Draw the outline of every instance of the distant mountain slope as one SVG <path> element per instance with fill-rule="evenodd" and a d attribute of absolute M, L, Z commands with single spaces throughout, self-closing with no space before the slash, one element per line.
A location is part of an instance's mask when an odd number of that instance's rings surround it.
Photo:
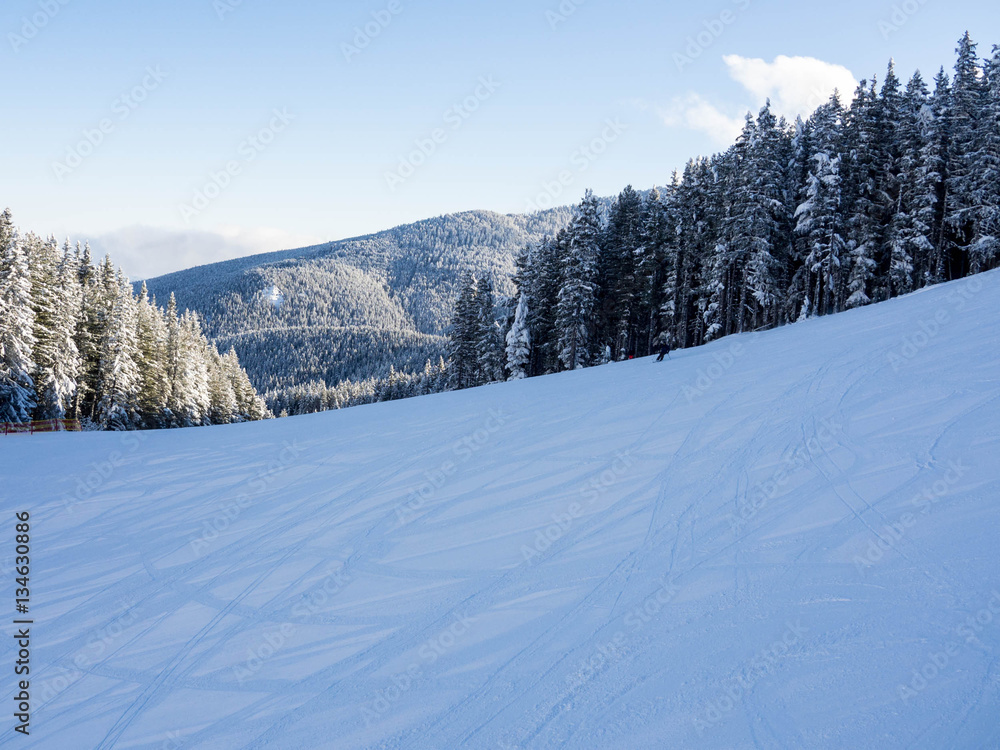
<path fill-rule="evenodd" d="M 162 303 L 174 292 L 180 307 L 193 309 L 203 315 L 205 331 L 223 347 L 234 346 L 257 388 L 270 390 L 320 378 L 331 385 L 343 379 L 385 375 L 394 364 L 399 370 L 422 366 L 426 359 L 440 356 L 458 282 L 465 272 L 494 275 L 501 291 L 507 291 L 516 253 L 527 244 L 559 231 L 570 219 L 570 208 L 559 208 L 531 215 L 504 215 L 483 211 L 448 215 L 362 237 L 304 248 L 242 258 L 186 270 L 146 281 L 150 292 Z"/>

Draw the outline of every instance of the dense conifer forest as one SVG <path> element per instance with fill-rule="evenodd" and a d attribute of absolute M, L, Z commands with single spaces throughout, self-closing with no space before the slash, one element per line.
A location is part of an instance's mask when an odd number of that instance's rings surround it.
<path fill-rule="evenodd" d="M 35 420 L 79 420 L 86 429 L 126 430 L 197 426 L 259 420 L 271 416 L 232 349 L 223 355 L 205 336 L 197 313 L 179 312 L 173 296 L 165 308 L 159 307 L 143 285 L 136 295 L 130 282 L 107 256 L 95 264 L 88 246 L 64 244 L 61 250 L 55 238 L 43 239 L 33 234 L 20 235 L 9 210 L 0 215 L 0 423 L 24 423 Z"/>
<path fill-rule="evenodd" d="M 770 328 L 867 305 L 996 267 L 1000 253 L 1000 48 L 984 61 L 967 34 L 960 42 L 953 76 L 941 69 L 930 84 L 917 72 L 903 85 L 891 62 L 882 81 L 862 81 L 848 104 L 837 93 L 807 119 L 789 123 L 775 117 L 769 105 L 749 116 L 737 143 L 721 154 L 692 160 L 668 187 L 644 196 L 627 187 L 607 211 L 591 193 L 575 209 L 570 225 L 550 238 L 527 246 L 516 261 L 515 296 L 495 302 L 490 277 L 466 278 L 453 316 L 448 386 L 459 389 L 507 378 L 521 378 L 648 355 L 664 344 L 677 348 L 697 346 L 727 335 Z"/>

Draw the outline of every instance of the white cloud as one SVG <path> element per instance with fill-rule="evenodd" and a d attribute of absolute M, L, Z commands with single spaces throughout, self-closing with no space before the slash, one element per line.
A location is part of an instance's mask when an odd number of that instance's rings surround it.
<path fill-rule="evenodd" d="M 219 232 L 163 229 L 144 226 L 133 226 L 104 234 L 80 238 L 90 240 L 93 255 L 99 257 L 108 252 L 116 264 L 121 266 L 133 280 L 149 278 L 192 267 L 259 253 L 302 247 L 322 243 L 325 239 L 267 228 L 223 228 Z M 73 235 L 74 242 L 79 235 Z"/>
<path fill-rule="evenodd" d="M 756 98 L 758 106 L 762 106 L 767 99 L 771 99 L 773 111 L 791 120 L 800 115 L 806 117 L 828 100 L 835 90 L 839 89 L 843 97 L 850 97 L 857 85 L 857 80 L 849 69 L 843 66 L 825 62 L 816 58 L 779 56 L 770 64 L 761 59 L 747 58 L 736 55 L 728 55 L 723 58 L 731 77 L 742 85 Z"/>
<path fill-rule="evenodd" d="M 806 117 L 828 100 L 835 90 L 839 90 L 844 98 L 850 97 L 857 85 L 857 79 L 846 67 L 814 58 L 779 56 L 769 63 L 762 59 L 744 57 L 737 55 L 728 55 L 722 57 L 731 78 L 742 85 L 752 97 L 752 101 L 733 106 L 721 107 L 694 93 L 674 99 L 670 106 L 658 110 L 666 125 L 681 126 L 704 132 L 719 144 L 728 145 L 738 136 L 743 126 L 746 112 L 756 113 L 770 98 L 773 113 L 791 120 L 798 116 Z"/>
<path fill-rule="evenodd" d="M 731 142 L 741 131 L 745 118 L 741 117 L 730 117 L 699 95 L 693 93 L 683 97 L 675 98 L 671 105 L 658 111 L 664 122 L 670 126 L 683 126 L 693 130 L 698 130 L 706 133 L 716 141 L 725 144 Z"/>

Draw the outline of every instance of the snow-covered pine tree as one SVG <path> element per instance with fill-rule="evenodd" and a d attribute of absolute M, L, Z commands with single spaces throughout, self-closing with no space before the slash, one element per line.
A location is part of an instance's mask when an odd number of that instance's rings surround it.
<path fill-rule="evenodd" d="M 553 239 L 548 239 L 539 245 L 537 253 L 532 256 L 530 296 L 534 304 L 529 322 L 534 346 L 532 370 L 531 374 L 539 375 L 559 370 L 559 335 L 556 327 L 562 275 L 562 260 L 568 244 L 568 232 L 562 229 Z"/>
<path fill-rule="evenodd" d="M 57 308 L 56 336 L 55 347 L 56 352 L 54 378 L 57 400 L 64 408 L 63 417 L 78 418 L 79 392 L 79 382 L 85 366 L 75 340 L 80 326 L 83 290 L 80 285 L 76 258 L 67 239 L 60 261 L 58 272 L 60 302 Z"/>
<path fill-rule="evenodd" d="M 841 181 L 841 209 L 847 220 L 844 233 L 845 251 L 837 260 L 845 269 L 840 278 L 847 277 L 847 307 L 857 307 L 869 304 L 878 293 L 874 287 L 879 261 L 884 255 L 885 241 L 882 220 L 886 198 L 884 191 L 884 145 L 881 141 L 884 127 L 875 78 L 870 82 L 862 80 L 847 114 L 843 134 L 843 154 L 839 161 Z M 834 295 L 834 304 L 821 307 L 820 314 L 836 313 L 843 309 L 842 295 Z"/>
<path fill-rule="evenodd" d="M 841 159 L 839 154 L 840 126 L 844 112 L 835 93 L 830 102 L 820 108 L 811 119 L 812 134 L 815 152 L 812 158 L 813 165 L 808 176 L 804 202 L 796 210 L 796 232 L 806 240 L 807 255 L 804 262 L 811 280 L 810 289 L 801 314 L 826 314 L 840 311 L 843 306 L 843 272 L 845 245 L 843 230 Z"/>
<path fill-rule="evenodd" d="M 597 304 L 594 332 L 597 347 L 611 346 L 613 359 L 622 360 L 635 353 L 637 344 L 639 289 L 636 265 L 643 227 L 643 198 L 629 184 L 611 206 L 606 230 L 598 244 L 597 271 Z"/>
<path fill-rule="evenodd" d="M 31 376 L 34 366 L 32 361 L 34 318 L 31 295 L 31 279 L 27 256 L 18 231 L 13 225 L 12 216 L 9 209 L 0 214 L 0 422 L 28 422 L 36 405 L 35 386 Z"/>
<path fill-rule="evenodd" d="M 713 202 L 717 192 L 714 165 L 707 158 L 688 161 L 681 185 L 676 193 L 677 219 L 674 234 L 678 243 L 678 252 L 685 260 L 678 267 L 683 269 L 680 282 L 683 299 L 679 304 L 675 339 L 679 347 L 697 346 L 708 340 L 706 333 L 710 318 L 708 303 L 713 291 L 711 287 L 713 253 L 718 243 L 718 228 L 723 212 L 722 207 Z"/>
<path fill-rule="evenodd" d="M 185 384 L 182 378 L 182 359 L 186 355 L 175 295 L 171 293 L 165 313 L 165 320 L 167 328 L 166 359 L 166 367 L 167 379 L 169 385 L 166 416 L 169 420 L 169 427 L 191 426 L 183 424 L 187 400 L 185 390 Z"/>
<path fill-rule="evenodd" d="M 908 98 L 901 90 L 901 83 L 895 72 L 894 61 L 890 61 L 880 95 L 874 102 L 875 202 L 881 234 L 881 241 L 874 258 L 877 270 L 877 279 L 873 286 L 875 301 L 882 301 L 913 290 L 913 254 L 911 249 L 893 229 L 896 216 L 907 211 L 903 195 L 903 174 L 906 168 L 903 131 L 906 127 Z"/>
<path fill-rule="evenodd" d="M 744 204 L 739 194 L 744 188 L 741 178 L 747 168 L 755 127 L 752 115 L 747 112 L 743 130 L 734 146 L 714 159 L 716 182 L 724 186 L 723 198 L 719 203 L 722 217 L 714 248 L 709 261 L 706 290 L 707 304 L 705 316 L 706 342 L 739 331 L 746 297 L 745 287 L 740 283 L 744 280 L 752 237 L 746 233 Z"/>
<path fill-rule="evenodd" d="M 559 292 L 556 325 L 560 363 L 565 370 L 574 370 L 589 365 L 594 352 L 594 315 L 597 304 L 597 266 L 602 230 L 599 204 L 592 191 L 588 190 L 581 204 L 575 209 L 574 218 L 567 233 L 562 262 L 561 286 Z"/>
<path fill-rule="evenodd" d="M 970 249 L 972 273 L 995 268 L 1000 258 L 1000 47 L 994 45 L 992 58 L 987 61 L 984 67 L 983 92 L 975 168 L 974 198 L 976 202 L 976 226 Z"/>
<path fill-rule="evenodd" d="M 97 268 L 94 266 L 89 243 L 81 247 L 78 242 L 74 258 L 77 268 L 78 282 L 80 290 L 80 306 L 76 316 L 76 330 L 74 338 L 81 361 L 81 370 L 77 381 L 76 412 L 78 419 L 92 419 L 96 403 L 96 396 L 99 362 L 99 346 L 102 335 L 103 316 L 100 307 L 100 296 L 98 292 Z"/>
<path fill-rule="evenodd" d="M 929 110 L 925 113 L 924 124 L 926 140 L 922 156 L 921 178 L 926 192 L 918 199 L 926 212 L 926 220 L 930 226 L 930 239 L 933 250 L 924 268 L 917 270 L 924 285 L 940 283 L 948 279 L 947 194 L 951 146 L 950 127 L 951 89 L 949 76 L 942 66 L 935 80 L 935 89 L 929 101 Z"/>
<path fill-rule="evenodd" d="M 898 133 L 898 164 L 896 205 L 890 222 L 888 235 L 890 258 L 888 273 L 888 297 L 907 293 L 922 283 L 921 270 L 927 268 L 934 250 L 931 238 L 936 192 L 933 173 L 926 169 L 924 160 L 931 131 L 926 124 L 931 115 L 928 101 L 929 93 L 921 76 L 917 72 L 909 82 L 902 103 Z"/>
<path fill-rule="evenodd" d="M 506 344 L 507 368 L 510 374 L 509 381 L 524 379 L 528 376 L 531 360 L 531 334 L 528 325 L 529 314 L 527 293 L 522 290 L 520 294 L 513 324 L 506 337 Z"/>
<path fill-rule="evenodd" d="M 168 405 L 173 427 L 191 427 L 209 423 L 210 398 L 208 364 L 205 360 L 206 351 L 198 317 L 194 313 L 186 312 L 178 317 L 175 299 L 172 294 L 167 311 L 167 372 L 171 384 Z"/>
<path fill-rule="evenodd" d="M 740 176 L 740 189 L 733 197 L 734 207 L 730 242 L 746 260 L 741 286 L 737 332 L 777 324 L 784 293 L 783 263 L 788 252 L 790 223 L 785 202 L 785 185 L 789 151 L 788 136 L 771 111 L 769 100 L 758 116 Z"/>
<path fill-rule="evenodd" d="M 498 320 L 492 282 L 488 277 L 483 277 L 477 284 L 475 308 L 477 314 L 476 339 L 476 347 L 477 383 L 484 384 L 504 381 L 505 353 L 502 328 Z"/>
<path fill-rule="evenodd" d="M 76 392 L 76 381 L 80 366 L 79 357 L 73 337 L 76 330 L 76 314 L 79 308 L 79 294 L 68 243 L 61 257 L 55 238 L 44 242 L 32 236 L 28 249 L 32 280 L 32 307 L 34 315 L 34 379 L 38 401 L 35 413 L 36 419 L 63 419 L 73 409 Z"/>
<path fill-rule="evenodd" d="M 210 348 L 202 332 L 199 315 L 191 311 L 186 311 L 181 317 L 182 346 L 186 353 L 181 368 L 187 399 L 185 413 L 187 422 L 195 426 L 211 424 L 210 412 L 211 404 L 209 363 Z"/>
<path fill-rule="evenodd" d="M 150 299 L 145 282 L 143 282 L 137 304 L 137 342 L 140 382 L 138 409 L 144 426 L 148 428 L 161 428 L 170 426 L 167 409 L 170 392 L 170 382 L 168 374 L 167 351 L 168 330 L 166 321 L 163 314 Z"/>
<path fill-rule="evenodd" d="M 118 280 L 118 289 L 100 345 L 100 359 L 95 420 L 102 429 L 120 431 L 136 429 L 140 424 L 138 409 L 140 382 L 138 359 L 139 353 L 136 338 L 136 304 L 128 280 L 120 276 Z"/>
<path fill-rule="evenodd" d="M 802 318 L 808 318 L 811 313 L 811 276 L 805 261 L 811 252 L 808 237 L 794 230 L 797 222 L 793 208 L 790 219 L 793 230 L 785 272 L 788 282 L 781 317 L 784 323 Z M 815 151 L 812 135 L 812 119 L 808 123 L 798 116 L 791 138 L 790 151 L 790 166 L 786 188 L 786 203 L 797 208 L 808 200 L 807 189 Z"/>
<path fill-rule="evenodd" d="M 204 353 L 208 367 L 208 380 L 209 402 L 208 417 L 211 423 L 216 425 L 229 424 L 238 421 L 238 405 L 235 390 L 230 371 L 225 361 L 215 348 L 206 342 Z"/>
<path fill-rule="evenodd" d="M 262 398 L 255 391 L 245 370 L 240 364 L 235 348 L 231 348 L 223 358 L 226 366 L 236 399 L 236 415 L 234 421 L 241 422 L 269 419 L 273 417 Z"/>
<path fill-rule="evenodd" d="M 462 279 L 449 334 L 449 376 L 451 388 L 464 389 L 477 386 L 478 358 L 479 312 L 477 306 L 478 285 L 471 273 L 466 273 Z"/>
<path fill-rule="evenodd" d="M 674 213 L 674 202 L 679 181 L 679 177 L 675 170 L 671 186 L 663 192 L 655 188 L 650 192 L 643 205 L 642 226 L 639 242 L 637 272 L 639 293 L 638 297 L 639 337 L 643 355 L 653 351 L 658 338 L 663 331 L 668 339 L 677 325 L 679 304 L 678 293 L 679 256 L 676 242 L 672 232 L 676 225 Z"/>
<path fill-rule="evenodd" d="M 980 232 L 981 217 L 980 213 L 982 194 L 977 170 L 980 164 L 983 108 L 987 98 L 986 83 L 979 64 L 976 45 L 967 32 L 959 42 L 955 74 L 951 89 L 949 116 L 950 145 L 949 172 L 947 179 L 946 222 L 948 229 L 948 278 L 960 278 L 972 270 L 982 270 L 982 256 L 974 247 Z"/>

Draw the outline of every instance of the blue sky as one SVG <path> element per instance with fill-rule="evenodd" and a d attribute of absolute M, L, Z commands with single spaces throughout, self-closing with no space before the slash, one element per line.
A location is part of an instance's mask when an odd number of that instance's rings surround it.
<path fill-rule="evenodd" d="M 790 116 L 859 78 L 882 73 L 891 55 L 904 81 L 918 67 L 931 79 L 940 65 L 952 66 L 956 41 L 969 28 L 984 55 L 1000 40 L 1000 12 L 995 3 L 931 0 L 819 3 L 718 0 L 698 4 L 641 0 L 511 0 L 489 3 L 395 0 L 342 3 L 195 0 L 139 4 L 118 0 L 6 0 L 0 13 L 5 115 L 0 121 L 0 197 L 22 228 L 91 240 L 140 277 L 255 251 L 272 250 L 362 234 L 443 213 L 472 209 L 521 212 L 533 205 L 576 202 L 588 186 L 603 194 L 664 183 L 689 157 L 723 149 L 742 113 L 771 96 Z"/>

